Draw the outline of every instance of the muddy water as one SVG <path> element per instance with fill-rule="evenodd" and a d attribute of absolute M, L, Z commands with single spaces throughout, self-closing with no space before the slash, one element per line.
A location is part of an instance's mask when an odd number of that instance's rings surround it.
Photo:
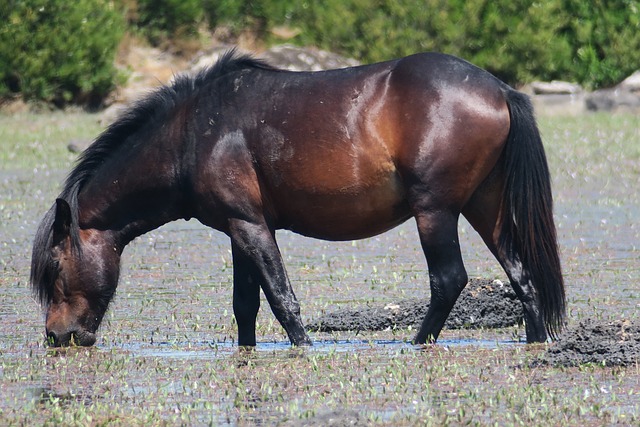
<path fill-rule="evenodd" d="M 215 363 L 236 358 L 236 333 L 231 310 L 231 254 L 227 237 L 193 222 L 178 221 L 136 239 L 125 251 L 120 286 L 102 327 L 96 349 L 80 357 L 86 364 L 122 362 L 124 368 L 139 359 L 157 364 L 157 373 L 165 369 L 186 369 L 194 363 Z M 640 229 L 638 225 L 640 180 L 637 165 L 614 158 L 621 167 L 606 168 L 587 155 L 591 170 L 577 168 L 562 147 L 547 148 L 555 178 L 556 218 L 567 287 L 570 326 L 587 319 L 640 321 Z M 32 237 L 40 217 L 53 201 L 66 172 L 42 167 L 32 170 L 0 170 L 0 269 L 0 371 L 5 399 L 0 410 L 15 411 L 23 405 L 28 394 L 34 399 L 58 397 L 89 405 L 105 390 L 81 380 L 70 390 L 61 373 L 65 368 L 65 358 L 47 359 L 43 346 L 43 318 L 27 286 Z M 378 304 L 408 298 L 428 298 L 426 264 L 420 250 L 413 220 L 376 238 L 353 242 L 330 243 L 309 239 L 286 232 L 278 232 L 278 240 L 306 322 L 337 309 Z M 400 330 L 360 335 L 347 332 L 332 334 L 312 333 L 318 354 L 341 352 L 379 355 L 404 351 L 414 331 Z M 458 347 L 504 349 L 506 354 L 519 351 L 522 328 L 496 332 L 483 331 L 465 332 L 443 331 L 443 348 Z M 500 268 L 469 225 L 463 220 L 460 226 L 463 255 L 470 276 L 506 280 Z M 286 338 L 264 301 L 258 320 L 259 356 L 281 358 L 289 349 Z M 116 400 L 136 399 L 167 381 L 166 377 L 153 378 L 153 370 L 138 369 L 120 378 L 128 385 Z M 622 411 L 637 411 L 633 396 L 621 403 Z M 620 387 L 638 387 L 638 380 L 630 375 Z M 550 127 L 546 132 L 561 140 L 560 128 Z M 56 372 L 46 372 L 52 363 L 56 366 Z M 217 409 L 226 413 L 222 402 Z"/>

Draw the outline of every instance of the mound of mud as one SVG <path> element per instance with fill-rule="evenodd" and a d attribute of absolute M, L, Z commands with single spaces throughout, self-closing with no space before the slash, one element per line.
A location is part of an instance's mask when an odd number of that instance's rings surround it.
<path fill-rule="evenodd" d="M 640 323 L 623 320 L 611 322 L 598 322 L 590 320 L 586 320 L 560 334 L 557 341 L 552 344 L 544 355 L 532 364 L 536 366 L 576 366 L 590 363 L 605 366 L 627 366 L 634 365 L 640 362 Z"/>
<path fill-rule="evenodd" d="M 452 329 L 502 328 L 512 326 L 522 322 L 523 314 L 521 305 L 511 287 L 498 280 L 471 279 L 457 301 L 446 323 L 445 327 Z M 427 311 L 429 303 L 423 299 L 406 299 L 377 306 L 341 310 L 329 313 L 307 324 L 307 330 L 321 332 L 346 331 L 376 331 L 396 328 L 419 327 Z"/>

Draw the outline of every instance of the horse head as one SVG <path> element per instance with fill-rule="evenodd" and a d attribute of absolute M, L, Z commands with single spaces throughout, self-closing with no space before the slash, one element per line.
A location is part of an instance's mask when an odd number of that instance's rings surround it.
<path fill-rule="evenodd" d="M 120 253 L 114 244 L 105 238 L 105 233 L 95 230 L 79 230 L 73 219 L 72 210 L 68 202 L 62 199 L 57 199 L 55 204 L 40 226 L 33 251 L 31 279 L 32 285 L 45 311 L 46 319 L 46 333 L 48 344 L 55 347 L 74 345 L 91 346 L 96 342 L 96 333 L 115 291 L 118 282 Z"/>

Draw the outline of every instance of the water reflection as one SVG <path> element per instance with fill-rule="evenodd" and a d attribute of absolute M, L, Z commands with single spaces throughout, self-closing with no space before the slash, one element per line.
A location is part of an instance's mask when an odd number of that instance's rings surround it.
<path fill-rule="evenodd" d="M 255 348 L 242 348 L 229 341 L 217 343 L 204 342 L 200 343 L 158 342 L 153 345 L 131 343 L 110 349 L 120 349 L 138 357 L 153 357 L 183 359 L 216 360 L 232 356 L 239 356 L 266 355 L 273 352 L 279 355 L 285 354 L 289 357 L 299 357 L 306 354 L 324 354 L 353 352 L 370 350 L 381 351 L 422 350 L 430 346 L 415 345 L 405 340 L 324 340 L 313 342 L 313 347 L 292 347 L 288 341 L 272 342 L 259 342 Z M 437 348 L 452 348 L 473 347 L 485 349 L 494 349 L 524 345 L 524 343 L 514 340 L 501 340 L 461 338 L 457 339 L 443 339 L 438 341 Z"/>

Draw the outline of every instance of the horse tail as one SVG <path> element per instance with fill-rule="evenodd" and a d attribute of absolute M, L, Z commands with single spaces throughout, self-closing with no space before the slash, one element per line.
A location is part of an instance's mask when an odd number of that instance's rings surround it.
<path fill-rule="evenodd" d="M 500 217 L 502 221 L 498 243 L 500 250 L 507 254 L 518 256 L 524 270 L 529 273 L 529 278 L 537 294 L 538 303 L 548 334 L 554 339 L 562 329 L 566 313 L 565 292 L 558 251 L 556 231 L 553 216 L 553 203 L 549 169 L 540 134 L 535 119 L 532 106 L 528 96 L 509 88 L 505 94 L 510 116 L 510 129 L 504 152 L 505 168 L 505 180 Z"/>

